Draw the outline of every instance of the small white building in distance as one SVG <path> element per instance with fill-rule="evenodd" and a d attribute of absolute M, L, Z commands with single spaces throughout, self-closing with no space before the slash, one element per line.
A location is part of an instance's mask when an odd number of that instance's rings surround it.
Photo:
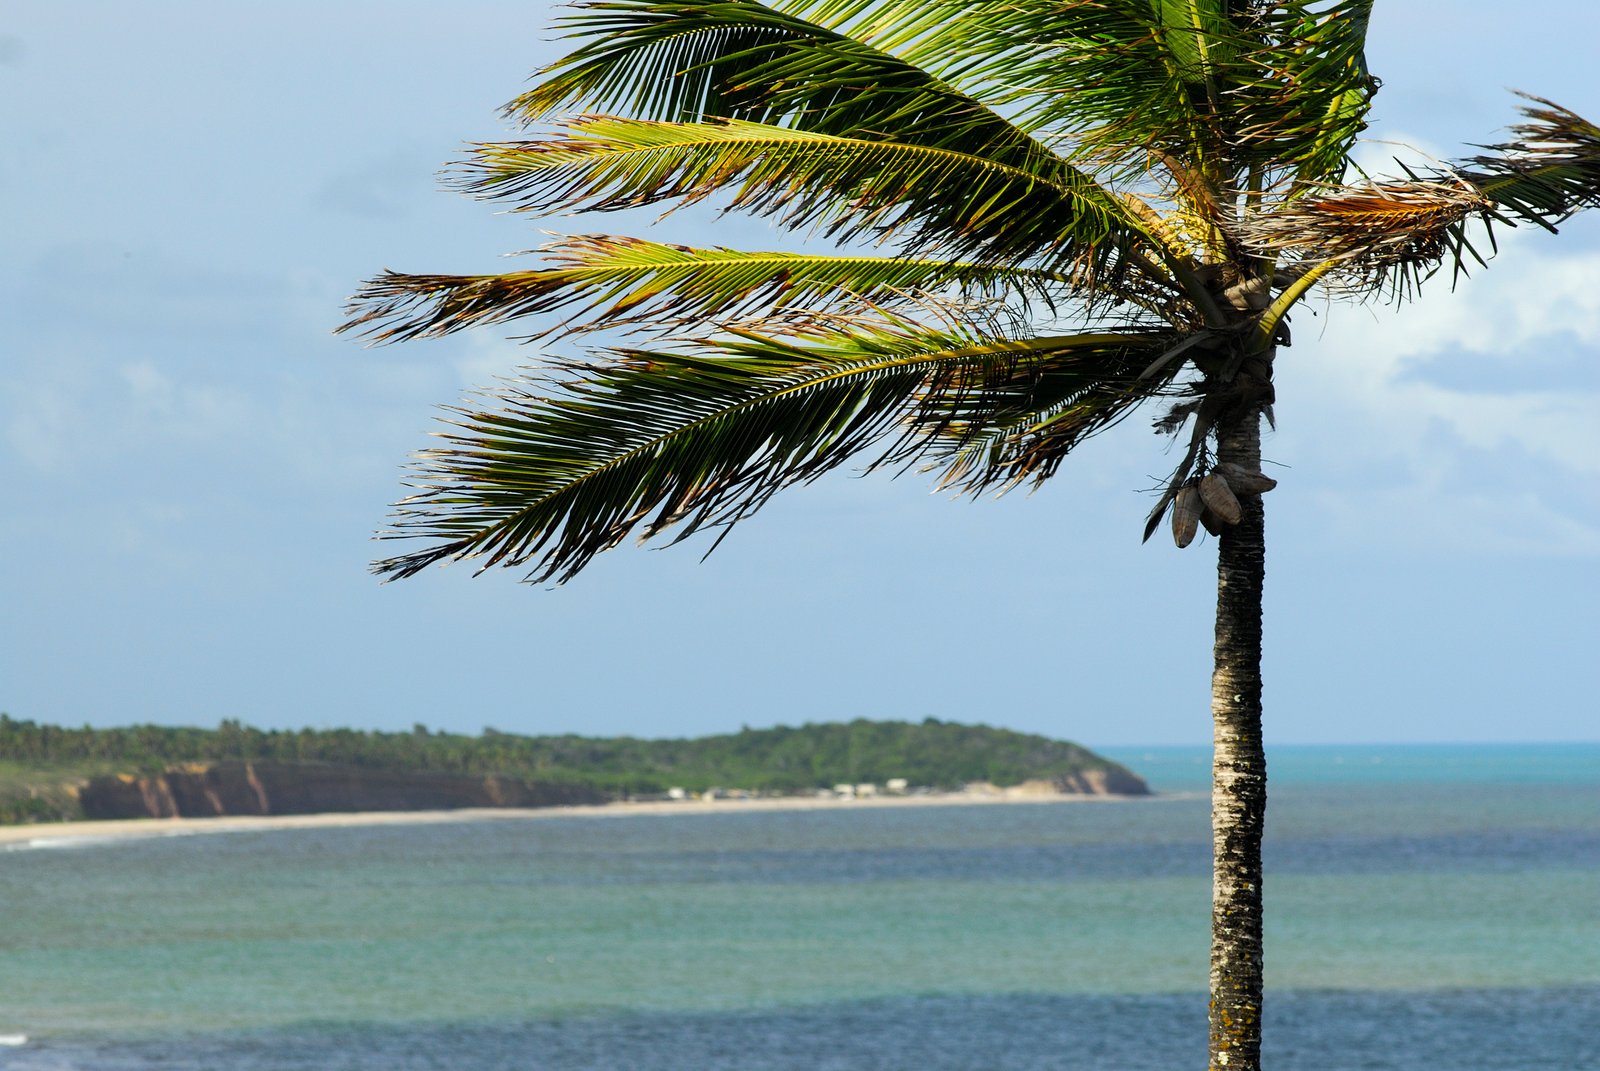
<path fill-rule="evenodd" d="M 850 784 L 841 783 L 835 785 L 833 790 L 836 797 L 841 798 L 855 798 L 855 787 Z"/>
<path fill-rule="evenodd" d="M 905 794 L 908 790 L 908 782 L 906 778 L 891 778 L 886 781 L 885 788 L 888 793 L 899 795 Z"/>
<path fill-rule="evenodd" d="M 688 794 L 684 788 L 680 787 L 669 787 L 667 791 L 668 798 L 672 800 L 682 800 L 686 799 Z"/>
<path fill-rule="evenodd" d="M 874 783 L 860 783 L 855 786 L 855 795 L 859 798 L 875 797 L 877 794 L 877 785 Z"/>

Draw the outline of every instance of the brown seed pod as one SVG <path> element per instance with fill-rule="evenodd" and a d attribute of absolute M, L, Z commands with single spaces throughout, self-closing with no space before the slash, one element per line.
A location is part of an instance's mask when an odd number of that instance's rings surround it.
<path fill-rule="evenodd" d="M 1175 544 L 1180 548 L 1187 547 L 1193 540 L 1196 534 L 1202 508 L 1199 490 L 1195 484 L 1191 483 L 1181 488 L 1173 501 L 1171 525 Z"/>
<path fill-rule="evenodd" d="M 1271 490 L 1277 486 L 1277 481 L 1258 471 L 1254 471 L 1233 463 L 1222 463 L 1215 466 L 1214 471 L 1225 479 L 1234 493 L 1260 494 Z"/>
<path fill-rule="evenodd" d="M 1212 537 L 1220 537 L 1223 529 L 1223 523 L 1211 509 L 1207 508 L 1202 510 L 1199 520 L 1201 525 Z"/>
<path fill-rule="evenodd" d="M 1241 508 L 1237 498 L 1224 478 L 1216 472 L 1212 472 L 1199 481 L 1199 493 L 1206 506 L 1213 512 L 1222 523 L 1230 525 L 1239 523 L 1242 515 Z"/>

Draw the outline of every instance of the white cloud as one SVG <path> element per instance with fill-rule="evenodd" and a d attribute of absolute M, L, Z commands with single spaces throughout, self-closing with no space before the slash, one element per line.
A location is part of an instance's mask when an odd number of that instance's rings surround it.
<path fill-rule="evenodd" d="M 1286 430 L 1271 447 L 1320 481 L 1314 501 L 1323 530 L 1344 540 L 1368 537 L 1415 540 L 1437 548 L 1485 552 L 1600 553 L 1600 501 L 1576 488 L 1592 487 L 1600 470 L 1600 395 L 1592 386 L 1600 339 L 1600 254 L 1581 241 L 1569 252 L 1535 234 L 1516 233 L 1502 242 L 1501 256 L 1450 291 L 1447 280 L 1434 280 L 1415 304 L 1399 309 L 1319 308 L 1326 329 L 1318 339 L 1304 313 L 1296 318 L 1300 344 L 1280 357 L 1279 391 Z"/>

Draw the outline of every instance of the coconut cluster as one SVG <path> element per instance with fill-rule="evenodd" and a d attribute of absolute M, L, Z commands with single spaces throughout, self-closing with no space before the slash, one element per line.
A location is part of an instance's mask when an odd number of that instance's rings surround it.
<path fill-rule="evenodd" d="M 1278 481 L 1258 471 L 1227 462 L 1217 464 L 1205 475 L 1192 478 L 1181 487 L 1174 498 L 1171 519 L 1173 538 L 1179 548 L 1189 546 L 1202 526 L 1213 536 L 1220 535 L 1224 527 L 1239 523 L 1243 511 L 1238 496 L 1264 493 L 1276 487 Z"/>

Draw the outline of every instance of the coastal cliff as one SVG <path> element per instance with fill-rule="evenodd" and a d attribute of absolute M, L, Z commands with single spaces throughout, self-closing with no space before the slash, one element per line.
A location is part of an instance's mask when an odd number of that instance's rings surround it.
<path fill-rule="evenodd" d="M 393 810 L 458 810 L 463 807 L 562 807 L 579 804 L 604 804 L 614 797 L 587 786 L 492 776 L 465 776 L 319 764 L 284 764 L 280 762 L 219 762 L 215 764 L 191 764 L 153 775 L 98 775 L 73 789 L 82 818 L 208 818 L 225 815 L 312 815 Z M 1003 796 L 1150 796 L 1149 785 L 1121 768 L 1092 768 L 1053 780 L 1027 781 L 1007 789 L 983 781 L 965 786 L 968 794 Z"/>
<path fill-rule="evenodd" d="M 0 825 L 96 818 L 250 815 L 554 806 L 619 800 L 879 794 L 1147 795 L 1148 786 L 1129 769 L 1071 742 L 985 726 L 926 719 L 919 723 L 854 720 L 756 729 L 691 739 L 517 735 L 486 728 L 477 736 L 433 731 L 420 724 L 405 732 L 340 729 L 260 730 L 226 719 L 216 729 L 146 725 L 102 729 L 41 724 L 0 715 Z"/>
<path fill-rule="evenodd" d="M 287 764 L 271 762 L 233 762 L 213 764 L 194 764 L 152 775 L 107 775 L 91 778 L 76 791 L 84 819 L 195 817 L 230 815 L 278 815 L 372 811 L 437 810 L 483 807 L 535 807 L 601 803 L 610 797 L 588 786 L 522 780 L 495 776 L 475 777 L 428 772 L 379 770 L 327 764 Z"/>
<path fill-rule="evenodd" d="M 271 762 L 192 764 L 153 775 L 100 775 L 73 789 L 83 819 L 115 819 L 441 810 L 506 807 L 540 807 L 604 803 L 615 798 L 588 786 L 522 780 L 496 776 L 476 777 L 425 772 L 377 770 L 328 764 L 287 764 Z M 1149 795 L 1145 781 L 1120 768 L 1094 768 L 1051 780 L 1032 780 L 1006 789 L 986 782 L 965 785 L 967 794 L 1021 796 L 1078 795 L 1109 796 Z"/>
<path fill-rule="evenodd" d="M 1151 795 L 1148 784 L 1140 777 L 1118 766 L 1088 768 L 1073 774 L 1057 779 L 1054 783 L 1058 792 L 1072 794 L 1134 796 Z"/>

